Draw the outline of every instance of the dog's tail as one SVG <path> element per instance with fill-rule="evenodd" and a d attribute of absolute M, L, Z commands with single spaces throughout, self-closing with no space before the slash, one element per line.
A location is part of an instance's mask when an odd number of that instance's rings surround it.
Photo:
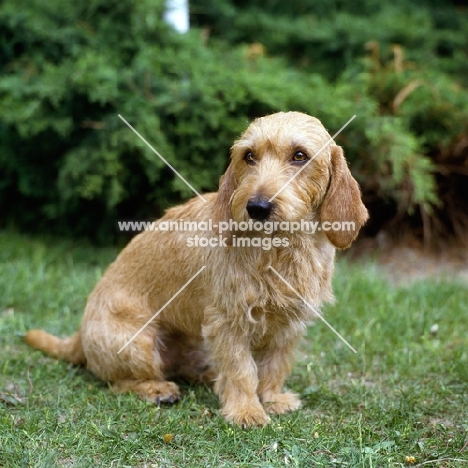
<path fill-rule="evenodd" d="M 25 340 L 27 344 L 44 352 L 56 358 L 67 361 L 76 365 L 86 363 L 86 358 L 82 346 L 80 330 L 70 337 L 61 339 L 41 330 L 32 330 L 26 333 Z"/>

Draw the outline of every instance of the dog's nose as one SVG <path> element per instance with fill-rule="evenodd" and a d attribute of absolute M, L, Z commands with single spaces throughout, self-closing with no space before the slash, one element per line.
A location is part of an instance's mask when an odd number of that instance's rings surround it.
<path fill-rule="evenodd" d="M 248 201 L 246 209 L 249 215 L 252 219 L 262 221 L 266 220 L 270 215 L 272 211 L 273 204 L 267 200 L 259 198 L 253 198 Z"/>

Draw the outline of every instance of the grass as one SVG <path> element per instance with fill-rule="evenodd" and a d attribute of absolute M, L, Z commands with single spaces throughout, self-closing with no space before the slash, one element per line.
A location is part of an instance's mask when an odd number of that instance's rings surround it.
<path fill-rule="evenodd" d="M 223 421 L 219 414 L 217 399 L 207 387 L 183 385 L 183 400 L 173 407 L 157 407 L 139 400 L 131 395 L 114 395 L 87 371 L 47 357 L 23 344 L 22 337 L 26 330 L 39 327 L 60 335 L 71 334 L 78 326 L 87 295 L 117 251 L 113 249 L 100 250 L 66 241 L 32 239 L 14 234 L 0 232 L 0 467 L 38 466 L 109 467 L 316 467 L 382 467 L 409 466 L 414 456 L 413 466 L 468 466 L 468 449 L 461 451 L 468 433 L 468 288 L 455 280 L 418 282 L 404 287 L 392 287 L 380 277 L 378 267 L 371 263 L 353 264 L 339 260 L 335 280 L 337 304 L 326 309 L 327 319 L 359 351 L 355 355 L 321 322 L 310 328 L 297 354 L 297 361 L 287 386 L 302 395 L 303 409 L 290 415 L 273 417 L 272 424 L 266 428 L 242 430 Z M 430 330 L 437 323 L 439 331 Z"/>

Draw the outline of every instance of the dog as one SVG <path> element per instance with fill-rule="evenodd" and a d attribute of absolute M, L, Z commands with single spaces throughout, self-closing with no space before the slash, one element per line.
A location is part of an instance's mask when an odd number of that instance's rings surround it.
<path fill-rule="evenodd" d="M 214 389 L 220 400 L 220 411 L 226 420 L 244 427 L 267 425 L 270 421 L 268 414 L 281 414 L 300 408 L 300 396 L 283 390 L 285 379 L 290 374 L 294 350 L 308 323 L 316 318 L 319 305 L 333 301 L 331 281 L 334 267 L 335 250 L 348 248 L 368 218 L 358 184 L 349 171 L 342 148 L 336 145 L 318 119 L 299 112 L 280 112 L 254 120 L 231 148 L 230 164 L 220 180 L 219 191 L 194 198 L 182 205 L 169 209 L 156 224 L 186 220 L 212 223 L 213 228 L 200 227 L 197 231 L 147 230 L 137 235 L 109 267 L 89 297 L 79 331 L 71 337 L 60 339 L 40 330 L 29 331 L 24 338 L 28 344 L 60 359 L 85 366 L 102 380 L 109 382 L 114 392 L 134 392 L 144 399 L 157 403 L 173 403 L 181 398 L 179 388 L 171 379 L 178 378 L 214 382 Z M 282 223 L 300 220 L 335 226 L 342 222 L 353 222 L 354 230 L 343 229 L 290 232 Z M 272 223 L 277 229 L 268 233 L 250 229 L 240 231 L 241 222 L 248 226 L 250 222 Z M 240 236 L 252 241 L 270 239 L 276 247 L 266 249 L 264 244 L 236 246 Z M 195 236 L 207 239 L 207 247 L 188 245 Z"/>

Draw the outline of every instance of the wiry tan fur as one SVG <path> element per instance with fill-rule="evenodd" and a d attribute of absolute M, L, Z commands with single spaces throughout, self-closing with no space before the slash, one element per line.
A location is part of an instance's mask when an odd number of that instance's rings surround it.
<path fill-rule="evenodd" d="M 179 377 L 198 380 L 213 380 L 221 402 L 221 413 L 226 419 L 243 426 L 268 424 L 268 413 L 282 413 L 299 408 L 300 401 L 297 395 L 283 391 L 283 384 L 290 371 L 294 348 L 309 321 L 315 318 L 314 312 L 269 268 L 271 266 L 311 304 L 318 308 L 322 303 L 333 299 L 331 285 L 335 248 L 348 248 L 367 218 L 367 211 L 361 201 L 359 188 L 349 171 L 341 149 L 332 142 L 274 199 L 269 221 L 355 221 L 356 231 L 303 233 L 276 232 L 272 236 L 287 237 L 290 245 L 265 250 L 260 247 L 187 247 L 187 239 L 195 235 L 217 237 L 217 232 L 146 231 L 135 237 L 107 270 L 89 297 L 80 330 L 72 337 L 61 340 L 40 330 L 30 331 L 25 338 L 29 344 L 59 358 L 78 364 L 83 364 L 118 392 L 132 391 L 144 398 L 156 402 L 173 402 L 179 398 L 178 386 L 167 379 Z M 168 210 L 162 220 L 221 221 L 248 221 L 247 202 L 255 197 L 270 198 L 301 168 L 291 162 L 292 155 L 299 150 L 312 156 L 331 139 L 319 120 L 301 113 L 290 112 L 274 114 L 255 120 L 232 147 L 231 163 L 221 180 L 219 192 L 205 195 L 207 204 L 197 197 L 180 206 Z M 205 264 L 205 270 L 172 302 L 118 355 L 119 350 Z M 229 232 L 230 243 L 234 235 L 263 236 L 267 234 Z M 256 163 L 250 166 L 245 160 L 245 153 L 251 151 Z"/>

